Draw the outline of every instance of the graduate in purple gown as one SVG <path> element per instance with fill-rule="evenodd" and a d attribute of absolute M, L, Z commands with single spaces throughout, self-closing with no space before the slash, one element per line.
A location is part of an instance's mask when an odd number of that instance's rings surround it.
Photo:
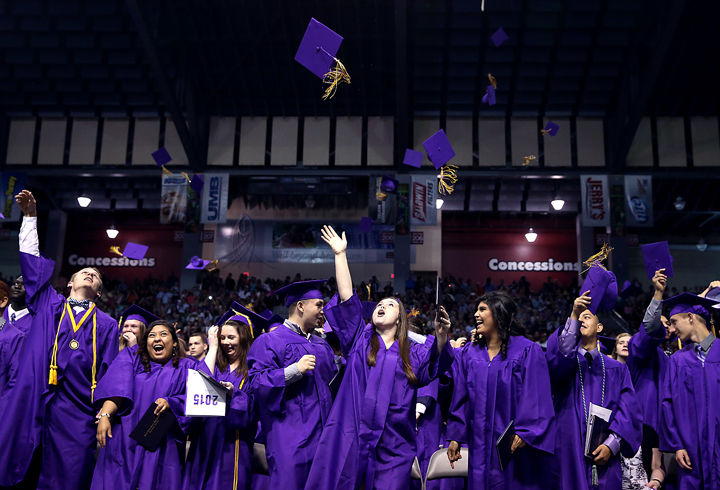
<path fill-rule="evenodd" d="M 717 405 L 720 400 L 720 346 L 710 328 L 710 310 L 718 302 L 687 293 L 683 293 L 663 301 L 671 309 L 668 318 L 685 346 L 670 357 L 661 390 L 662 403 L 661 412 L 660 451 L 674 452 L 678 465 L 678 489 L 720 489 L 720 410 Z"/>
<path fill-rule="evenodd" d="M 144 337 L 147 330 L 147 326 L 160 318 L 137 305 L 131 305 L 122 312 L 119 323 L 121 331 L 119 338 L 119 346 L 120 350 L 137 345 L 138 340 Z"/>
<path fill-rule="evenodd" d="M 110 363 L 118 353 L 117 322 L 98 309 L 93 302 L 102 293 L 102 278 L 95 268 L 85 268 L 73 274 L 68 284 L 70 291 L 68 299 L 57 293 L 50 282 L 55 265 L 53 261 L 40 256 L 37 233 L 37 217 L 35 200 L 29 191 L 24 190 L 15 197 L 24 216 L 20 232 L 20 264 L 27 296 L 27 305 L 34 318 L 24 340 L 18 361 L 21 368 L 14 385 L 0 400 L 4 415 L 0 420 L 0 485 L 13 485 L 23 480 L 36 450 L 41 450 L 41 466 L 38 488 L 78 490 L 89 486 L 95 461 L 95 412 L 92 406 L 94 391 Z"/>
<path fill-rule="evenodd" d="M 32 317 L 26 303 L 26 293 L 23 282 L 22 276 L 18 276 L 9 289 L 8 297 L 9 303 L 3 314 L 4 324 L 0 329 L 0 396 L 14 385 L 19 371 L 19 359 L 23 341 L 32 321 Z"/>
<path fill-rule="evenodd" d="M 545 461 L 543 455 L 553 453 L 555 444 L 555 428 L 552 423 L 554 415 L 548 369 L 544 354 L 539 345 L 521 336 L 515 335 L 519 330 L 515 318 L 517 306 L 510 296 L 500 291 L 493 291 L 480 298 L 475 316 L 477 327 L 476 341 L 464 348 L 461 356 L 457 356 L 453 365 L 454 386 L 448 422 L 447 438 L 451 441 L 447 452 L 451 464 L 460 458 L 460 441 L 468 444 L 470 457 L 468 475 L 469 487 L 474 489 L 495 488 L 513 489 L 550 488 L 541 476 Z M 512 420 L 515 433 L 511 448 L 513 455 L 508 466 L 501 471 L 495 444 Z"/>
<path fill-rule="evenodd" d="M 548 340 L 546 356 L 550 371 L 556 415 L 557 436 L 552 468 L 558 481 L 554 482 L 557 488 L 579 490 L 593 488 L 613 490 L 621 488 L 622 472 L 619 453 L 630 458 L 637 452 L 641 441 L 641 415 L 627 366 L 599 352 L 597 336 L 603 328 L 596 315 L 588 309 L 592 304 L 589 290 L 574 301 L 572 312 L 565 325 L 554 332 Z M 584 456 L 588 414 L 591 403 L 611 410 L 608 438 L 595 448 L 591 448 L 591 457 Z M 603 296 L 604 289 L 593 290 L 592 294 Z"/>
<path fill-rule="evenodd" d="M 194 368 L 196 363 L 194 359 L 185 358 L 172 324 L 164 320 L 159 320 L 150 324 L 146 333 L 138 343 L 138 349 L 124 349 L 111 365 L 96 391 L 96 406 L 100 407 L 96 435 L 100 448 L 91 488 L 99 490 L 148 490 L 177 489 L 181 487 L 186 438 L 183 431 L 188 429 L 189 420 L 184 415 L 187 373 L 189 368 Z M 171 409 L 179 424 L 169 431 L 156 451 L 148 451 L 129 436 L 153 402 L 157 404 L 156 415 Z"/>
<path fill-rule="evenodd" d="M 336 372 L 333 353 L 327 342 L 312 332 L 324 324 L 322 284 L 326 281 L 303 281 L 277 290 L 274 294 L 286 296 L 285 303 L 289 310 L 289 318 L 282 323 L 272 323 L 268 332 L 259 336 L 254 342 L 248 354 L 248 366 L 250 379 L 249 392 L 257 405 L 263 430 L 266 437 L 266 452 L 270 475 L 270 488 L 288 490 L 303 488 L 308 475 L 321 433 L 332 405 L 332 396 L 328 385 Z"/>
<path fill-rule="evenodd" d="M 232 490 L 250 489 L 254 438 L 257 430 L 252 400 L 247 391 L 247 356 L 254 337 L 253 331 L 259 332 L 265 327 L 266 319 L 234 302 L 231 308 L 208 332 L 208 352 L 198 368 L 207 372 L 231 389 L 225 417 L 210 417 L 194 420 L 191 432 L 191 446 L 188 454 L 183 482 L 183 489 Z"/>
<path fill-rule="evenodd" d="M 429 384 L 437 375 L 441 351 L 450 363 L 446 335 L 451 322 L 445 313 L 436 328 L 437 339 L 429 335 L 422 344 L 408 338 L 408 323 L 404 305 L 394 298 L 385 298 L 377 304 L 370 324 L 364 324 L 361 301 L 354 292 L 346 257 L 347 243 L 344 232 L 341 238 L 330 226 L 324 226 L 321 235 L 335 253 L 336 277 L 338 285 L 339 304 L 326 310 L 329 325 L 339 338 L 347 365 L 339 391 L 321 438 L 305 489 L 371 488 L 406 489 L 410 487 L 411 466 L 416 453 L 415 414 L 417 388 Z"/>

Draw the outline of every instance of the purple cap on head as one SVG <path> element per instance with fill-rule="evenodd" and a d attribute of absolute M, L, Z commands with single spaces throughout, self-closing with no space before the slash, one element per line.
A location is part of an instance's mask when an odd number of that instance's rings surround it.
<path fill-rule="evenodd" d="M 405 156 L 404 154 L 403 164 L 416 168 L 420 168 L 422 165 L 423 153 L 410 149 L 406 149 Z"/>
<path fill-rule="evenodd" d="M 123 319 L 123 323 L 128 320 L 134 320 L 142 322 L 146 327 L 150 325 L 153 322 L 160 319 L 159 317 L 148 311 L 136 305 L 131 305 L 126 309 L 122 312 L 121 317 Z M 122 329 L 122 324 L 118 327 Z"/>
<path fill-rule="evenodd" d="M 484 103 L 488 105 L 489 106 L 494 106 L 496 103 L 496 94 L 495 89 L 492 85 L 488 85 L 487 90 L 486 88 L 486 93 L 482 98 L 482 103 Z"/>
<path fill-rule="evenodd" d="M 158 166 L 162 166 L 170 162 L 172 159 L 168 151 L 163 147 L 152 153 L 152 156 Z"/>
<path fill-rule="evenodd" d="M 669 307 L 670 311 L 667 317 L 669 319 L 678 314 L 687 313 L 691 313 L 696 314 L 704 318 L 706 322 L 710 323 L 710 310 L 718 305 L 718 301 L 688 293 L 683 293 L 664 300 L 662 305 Z"/>
<path fill-rule="evenodd" d="M 338 50 L 344 38 L 339 35 L 312 17 L 295 56 L 295 60 L 321 79 L 330 71 Z"/>
<path fill-rule="evenodd" d="M 190 182 L 190 187 L 198 194 L 200 194 L 204 185 L 204 180 L 202 175 L 200 174 L 194 174 Z"/>
<path fill-rule="evenodd" d="M 588 309 L 592 314 L 597 314 L 598 310 L 609 310 L 613 309 L 617 301 L 618 293 L 617 281 L 613 273 L 599 266 L 592 266 L 589 271 L 579 292 L 582 294 L 589 290 L 590 291 L 591 303 Z"/>
<path fill-rule="evenodd" d="M 374 222 L 372 218 L 368 217 L 362 217 L 361 220 L 359 228 L 360 232 L 366 233 L 371 231 Z"/>
<path fill-rule="evenodd" d="M 502 44 L 509 39 L 509 37 L 505 32 L 502 27 L 500 27 L 492 34 L 491 39 L 493 43 L 496 47 L 498 47 Z"/>
<path fill-rule="evenodd" d="M 271 293 L 271 295 L 284 296 L 286 297 L 285 306 L 288 307 L 292 304 L 305 299 L 323 299 L 324 297 L 322 292 L 320 289 L 327 280 L 311 280 L 309 281 L 302 281 L 293 283 L 278 289 Z"/>
<path fill-rule="evenodd" d="M 132 259 L 138 260 L 142 260 L 145 256 L 148 250 L 148 246 L 131 242 L 128 242 L 125 247 L 122 254 L 125 257 Z"/>
<path fill-rule="evenodd" d="M 381 177 L 381 183 L 380 187 L 382 192 L 387 193 L 396 193 L 398 185 L 398 181 L 392 177 L 386 175 Z"/>
<path fill-rule="evenodd" d="M 555 136 L 557 133 L 559 129 L 559 125 L 551 121 L 548 121 L 545 126 L 543 131 L 551 136 Z"/>
<path fill-rule="evenodd" d="M 188 269 L 197 270 L 204 269 L 211 261 L 207 260 L 203 260 L 203 259 L 197 256 L 193 256 L 190 260 L 189 264 L 184 268 Z"/>
<path fill-rule="evenodd" d="M 641 245 L 643 255 L 648 279 L 652 279 L 656 271 L 664 268 L 666 277 L 673 277 L 674 274 L 672 266 L 673 260 L 672 256 L 670 252 L 668 241 L 662 241 L 653 243 Z"/>
<path fill-rule="evenodd" d="M 455 155 L 455 153 L 443 129 L 441 129 L 422 143 L 429 159 L 433 164 L 436 169 L 439 169 L 449 162 Z"/>

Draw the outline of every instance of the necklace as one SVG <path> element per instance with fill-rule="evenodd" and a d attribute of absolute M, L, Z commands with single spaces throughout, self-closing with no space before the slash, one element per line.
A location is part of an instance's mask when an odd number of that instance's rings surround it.
<path fill-rule="evenodd" d="M 578 372 L 580 383 L 585 420 L 586 429 L 587 431 L 588 417 L 588 408 L 586 405 L 586 400 L 584 390 L 584 385 L 579 353 L 576 357 L 578 365 Z M 599 352 L 602 368 L 601 402 L 601 406 L 604 407 L 605 379 L 605 366 L 603 354 Z M 599 483 L 597 468 L 597 464 L 593 464 L 591 470 L 591 482 L 592 486 L 597 486 Z M 588 365 L 588 369 L 590 369 L 590 365 Z"/>

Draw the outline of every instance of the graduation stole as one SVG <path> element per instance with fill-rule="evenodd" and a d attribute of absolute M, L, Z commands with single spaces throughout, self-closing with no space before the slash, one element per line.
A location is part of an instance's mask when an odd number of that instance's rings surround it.
<path fill-rule="evenodd" d="M 94 390 L 97 385 L 96 378 L 97 344 L 96 340 L 97 324 L 95 306 L 93 302 L 78 323 L 75 320 L 75 316 L 67 300 L 64 305 L 60 320 L 57 328 L 50 365 L 48 385 L 57 385 L 57 357 L 59 332 L 66 313 L 68 314 L 73 328 L 73 332 L 77 332 L 92 312 L 93 320 L 93 357 L 91 387 L 91 402 L 93 401 L 94 395 Z M 78 341 L 72 338 L 71 344 Z"/>
<path fill-rule="evenodd" d="M 237 490 L 238 478 L 239 451 L 239 447 L 240 431 L 236 429 L 235 434 L 235 443 L 234 466 L 233 490 Z M 242 379 L 238 389 L 241 390 L 247 376 L 246 374 Z M 251 329 L 252 332 L 252 326 Z"/>
<path fill-rule="evenodd" d="M 240 316 L 244 318 L 246 320 L 250 330 L 251 339 L 252 337 L 254 340 L 253 326 L 252 322 L 248 315 L 246 315 L 233 309 L 233 311 L 236 316 Z M 244 383 L 244 377 L 243 379 L 240 386 L 241 387 L 242 387 L 242 383 Z"/>

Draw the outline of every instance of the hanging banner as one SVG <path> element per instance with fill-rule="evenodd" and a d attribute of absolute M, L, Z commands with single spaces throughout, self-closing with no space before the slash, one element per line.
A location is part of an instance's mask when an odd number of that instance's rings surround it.
<path fill-rule="evenodd" d="M 201 223 L 214 223 L 212 224 L 225 223 L 227 220 L 229 174 L 204 174 L 205 182 L 202 190 L 201 215 Z"/>
<path fill-rule="evenodd" d="M 653 211 L 652 177 L 647 175 L 635 176 L 625 175 L 624 180 L 625 204 L 626 214 L 626 226 L 642 226 L 649 227 L 654 226 Z"/>
<path fill-rule="evenodd" d="M 0 175 L 0 189 L 2 193 L 0 211 L 4 217 L 5 221 L 16 221 L 20 220 L 21 214 L 20 210 L 13 197 L 25 187 L 26 174 L 23 172 L 2 172 Z"/>
<path fill-rule="evenodd" d="M 178 223 L 185 224 L 187 205 L 187 180 L 180 174 L 174 174 L 172 175 L 163 175 L 162 178 L 160 218 L 160 223 L 165 224 Z"/>
<path fill-rule="evenodd" d="M 582 214 L 582 222 L 583 226 L 608 226 L 610 223 L 610 207 L 608 177 L 605 175 L 582 175 L 581 180 Z"/>
<path fill-rule="evenodd" d="M 434 176 L 429 177 L 421 176 L 411 176 L 411 208 L 410 213 L 411 221 L 411 225 L 417 225 L 432 226 L 437 224 L 436 194 L 437 188 L 437 178 Z"/>

